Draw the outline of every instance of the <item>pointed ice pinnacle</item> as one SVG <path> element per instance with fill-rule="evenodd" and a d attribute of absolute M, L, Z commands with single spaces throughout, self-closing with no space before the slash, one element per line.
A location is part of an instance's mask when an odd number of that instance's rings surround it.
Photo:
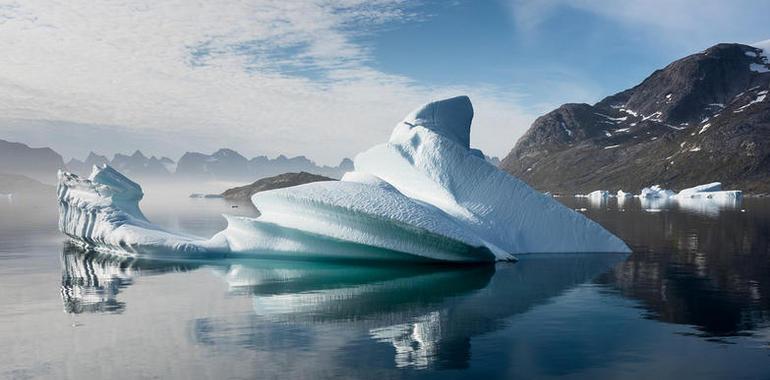
<path fill-rule="evenodd" d="M 431 102 L 412 112 L 404 119 L 403 123 L 411 126 L 415 126 L 419 125 L 450 139 L 454 141 L 466 149 L 470 149 L 470 133 L 471 123 L 474 113 L 470 99 L 466 96 L 458 96 L 452 98 Z"/>

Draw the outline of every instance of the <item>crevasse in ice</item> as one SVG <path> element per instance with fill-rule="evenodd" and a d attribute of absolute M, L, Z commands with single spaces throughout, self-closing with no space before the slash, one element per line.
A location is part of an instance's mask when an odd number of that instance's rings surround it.
<path fill-rule="evenodd" d="M 109 167 L 96 168 L 88 180 L 67 173 L 59 173 L 60 229 L 85 245 L 97 249 L 138 253 L 203 255 L 226 254 L 256 255 L 269 257 L 390 260 L 431 260 L 461 262 L 474 262 L 512 259 L 514 254 L 569 252 L 629 252 L 625 243 L 594 222 L 487 163 L 481 151 L 470 147 L 470 131 L 473 109 L 468 97 L 461 96 L 430 103 L 413 112 L 396 126 L 388 142 L 369 149 L 355 157 L 355 170 L 346 174 L 340 182 L 320 182 L 258 193 L 251 198 L 261 215 L 257 218 L 227 216 L 228 227 L 208 240 L 165 231 L 146 220 L 137 206 L 142 194 L 140 187 Z"/>

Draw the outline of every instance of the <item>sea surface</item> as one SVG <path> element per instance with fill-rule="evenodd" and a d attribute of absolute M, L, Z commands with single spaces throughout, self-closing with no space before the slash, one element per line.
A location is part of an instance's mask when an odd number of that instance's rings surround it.
<path fill-rule="evenodd" d="M 593 202 L 586 199 L 558 198 L 603 225 L 630 244 L 634 254 L 572 254 L 520 256 L 520 262 L 474 267 L 428 266 L 411 267 L 254 260 L 186 261 L 174 262 L 102 255 L 79 250 L 58 233 L 54 196 L 40 200 L 0 199 L 0 378 L 161 378 L 198 379 L 286 378 L 436 378 L 717 379 L 770 378 L 770 199 L 747 199 L 732 206 L 681 207 L 663 204 L 644 210 L 638 200 Z M 147 198 L 141 205 L 149 220 L 178 231 L 209 237 L 226 226 L 220 213 L 255 214 L 249 207 L 234 208 L 223 201 L 175 197 Z"/>

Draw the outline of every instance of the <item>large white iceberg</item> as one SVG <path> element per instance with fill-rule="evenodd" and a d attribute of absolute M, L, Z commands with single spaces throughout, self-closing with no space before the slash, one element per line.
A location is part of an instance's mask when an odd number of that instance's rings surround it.
<path fill-rule="evenodd" d="M 258 193 L 251 198 L 261 214 L 258 218 L 227 216 L 228 227 L 209 240 L 165 231 L 146 220 L 137 206 L 143 194 L 139 186 L 108 166 L 96 167 L 88 180 L 65 172 L 59 174 L 60 229 L 90 248 L 134 253 L 199 255 L 240 254 L 290 258 L 319 258 L 385 260 L 431 260 L 461 262 L 476 262 L 513 259 L 514 254 L 570 252 L 630 252 L 625 243 L 594 222 L 496 168 L 485 160 L 482 151 L 470 148 L 470 129 L 473 111 L 469 98 L 462 96 L 427 104 L 412 113 L 396 126 L 388 142 L 365 151 L 355 158 L 355 171 L 347 173 L 340 182 L 320 182 Z"/>

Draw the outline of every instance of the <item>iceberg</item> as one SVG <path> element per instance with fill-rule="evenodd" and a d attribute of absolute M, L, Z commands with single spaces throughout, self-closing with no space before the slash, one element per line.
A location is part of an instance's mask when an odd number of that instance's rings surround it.
<path fill-rule="evenodd" d="M 337 182 L 319 182 L 257 193 L 250 199 L 261 214 L 258 218 L 227 216 L 227 228 L 208 239 L 167 231 L 149 222 L 137 206 L 144 195 L 140 186 L 108 166 L 96 166 L 88 179 L 64 172 L 58 174 L 59 229 L 83 245 L 96 250 L 136 254 L 203 256 L 220 255 L 243 255 L 275 258 L 479 262 L 515 259 L 514 255 L 534 253 L 601 252 L 631 252 L 625 243 L 598 224 L 532 188 L 486 161 L 482 151 L 470 147 L 470 132 L 473 110 L 469 97 L 461 96 L 430 103 L 414 111 L 395 127 L 388 141 L 359 154 L 354 161 L 354 169 Z"/>
<path fill-rule="evenodd" d="M 720 181 L 707 184 L 699 185 L 694 187 L 683 189 L 673 197 L 677 202 L 680 208 L 706 215 L 718 215 L 722 209 L 737 208 L 741 206 L 743 195 L 741 190 L 723 190 Z"/>
<path fill-rule="evenodd" d="M 670 208 L 674 202 L 673 197 L 675 194 L 672 190 L 664 189 L 659 185 L 655 185 L 643 188 L 639 195 L 641 206 L 643 209 L 651 211 L 657 211 Z"/>
<path fill-rule="evenodd" d="M 738 200 L 742 199 L 742 191 L 738 190 L 722 190 L 722 186 L 720 182 L 715 182 L 706 184 L 684 189 L 675 195 L 675 198 L 679 200 L 688 199 L 705 199 L 719 201 L 723 200 L 728 201 Z"/>
<path fill-rule="evenodd" d="M 606 207 L 608 199 L 611 197 L 609 191 L 603 190 L 595 190 L 586 196 L 589 200 L 592 207 L 595 208 L 601 208 Z"/>
<path fill-rule="evenodd" d="M 722 209 L 733 208 L 738 208 L 741 204 L 743 195 L 741 190 L 722 190 L 722 184 L 719 182 L 714 182 L 683 189 L 676 194 L 672 190 L 662 189 L 660 186 L 656 185 L 642 189 L 640 196 L 641 204 L 643 209 L 656 210 L 670 208 L 675 205 L 684 210 L 693 211 L 701 214 L 710 215 L 717 215 Z"/>
<path fill-rule="evenodd" d="M 655 185 L 643 188 L 640 193 L 640 198 L 645 199 L 667 199 L 672 197 L 675 193 L 671 190 L 667 189 L 663 189 L 660 185 Z"/>
<path fill-rule="evenodd" d="M 632 193 L 625 192 L 621 189 L 619 190 L 618 190 L 616 194 L 617 202 L 618 207 L 621 208 L 625 207 L 626 202 L 635 197 Z"/>

